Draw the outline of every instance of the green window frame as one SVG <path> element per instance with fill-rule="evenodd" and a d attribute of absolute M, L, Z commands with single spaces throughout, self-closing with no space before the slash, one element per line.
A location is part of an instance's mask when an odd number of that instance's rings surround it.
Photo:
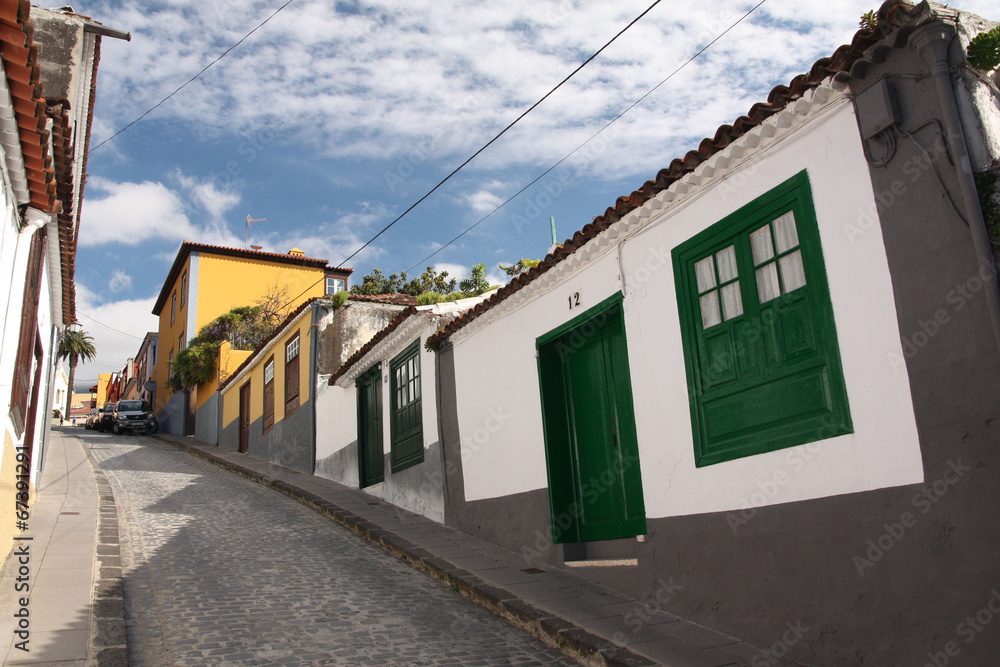
<path fill-rule="evenodd" d="M 700 467 L 799 445 L 853 432 L 815 209 L 807 173 L 803 171 L 672 250 L 694 436 L 696 466 Z"/>
<path fill-rule="evenodd" d="M 422 462 L 424 458 L 422 426 L 420 371 L 420 351 L 418 338 L 390 362 L 390 402 L 391 472 L 397 472 Z"/>

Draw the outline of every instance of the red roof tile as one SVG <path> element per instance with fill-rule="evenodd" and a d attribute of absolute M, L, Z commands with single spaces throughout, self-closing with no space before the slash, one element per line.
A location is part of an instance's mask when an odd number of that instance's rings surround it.
<path fill-rule="evenodd" d="M 253 350 L 252 354 L 248 357 L 230 374 L 228 378 L 219 385 L 218 392 L 220 393 L 249 365 L 255 360 L 261 351 L 276 337 L 282 333 L 286 326 L 297 318 L 302 312 L 316 303 L 323 300 L 328 300 L 329 296 L 314 297 L 305 301 L 285 317 L 283 321 Z"/>
<path fill-rule="evenodd" d="M 449 323 L 428 339 L 427 344 L 435 349 L 451 335 L 535 280 L 625 216 L 692 171 L 702 163 L 772 115 L 778 112 L 829 77 L 850 71 L 853 66 L 864 58 L 865 51 L 883 39 L 886 34 L 897 28 L 931 20 L 933 16 L 926 3 L 916 7 L 906 3 L 887 0 L 878 11 L 878 26 L 873 30 L 862 29 L 856 32 L 850 44 L 837 47 L 832 56 L 817 60 L 808 73 L 796 76 L 788 86 L 780 85 L 772 89 L 766 103 L 755 103 L 746 114 L 735 120 L 733 124 L 719 127 L 713 138 L 702 139 L 697 150 L 689 151 L 684 157 L 675 159 L 652 179 L 630 194 L 618 198 L 612 206 L 547 256 L 535 267 L 514 278 L 492 296 Z"/>
<path fill-rule="evenodd" d="M 42 96 L 37 59 L 37 49 L 32 40 L 34 29 L 29 19 L 30 7 L 28 0 L 0 0 L 0 54 L 10 91 L 20 135 L 29 189 L 29 204 L 46 213 L 57 213 L 59 205 L 56 195 L 55 175 L 47 149 L 48 143 L 48 133 L 45 129 L 46 119 L 45 102 Z"/>
<path fill-rule="evenodd" d="M 166 303 L 168 296 L 173 285 L 176 281 L 189 255 L 192 251 L 215 255 L 236 257 L 246 259 L 254 259 L 292 265 L 317 268 L 327 268 L 328 260 L 286 254 L 265 252 L 236 248 L 210 245 L 184 241 L 180 248 L 173 264 L 152 311 L 153 315 L 158 315 Z M 338 273 L 351 273 L 353 269 L 343 269 L 337 269 Z"/>

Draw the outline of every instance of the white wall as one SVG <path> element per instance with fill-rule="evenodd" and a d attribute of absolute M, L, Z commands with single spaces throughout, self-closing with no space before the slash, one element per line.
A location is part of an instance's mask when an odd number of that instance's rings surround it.
<path fill-rule="evenodd" d="M 835 107 L 796 129 L 766 150 L 690 197 L 671 205 L 625 244 L 622 255 L 628 286 L 624 307 L 647 518 L 739 509 L 922 482 L 923 473 L 908 380 L 902 355 L 887 261 L 879 227 L 862 218 L 876 208 L 851 104 L 841 99 Z M 802 170 L 809 170 L 855 433 L 806 445 L 696 469 L 684 356 L 670 250 Z M 471 334 L 453 336 L 466 499 L 492 498 L 547 487 L 534 340 L 621 289 L 616 245 L 608 251 L 530 301 Z M 580 289 L 584 299 L 579 311 L 567 309 L 567 296 Z M 489 433 L 486 421 L 493 410 L 505 418 Z"/>
<path fill-rule="evenodd" d="M 444 502 L 439 447 L 432 452 L 428 448 L 439 441 L 435 372 L 436 354 L 425 349 L 424 342 L 435 330 L 433 326 L 426 325 L 395 341 L 392 346 L 378 353 L 382 376 L 383 453 L 386 461 L 384 482 L 362 489 L 371 495 L 439 522 L 444 522 Z M 394 475 L 391 471 L 387 460 L 391 451 L 391 439 L 389 362 L 419 337 L 420 341 L 420 381 L 424 461 Z M 316 469 L 318 474 L 354 488 L 358 488 L 359 478 L 357 447 L 357 401 L 354 381 L 346 387 L 329 386 L 325 380 L 319 380 L 316 390 L 316 457 L 318 462 L 339 452 L 345 465 L 334 471 Z M 359 367 L 361 371 L 372 367 L 376 359 L 368 358 Z"/>

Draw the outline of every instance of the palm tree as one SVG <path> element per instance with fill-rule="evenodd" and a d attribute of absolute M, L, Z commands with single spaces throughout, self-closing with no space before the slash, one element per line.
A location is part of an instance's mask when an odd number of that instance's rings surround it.
<path fill-rule="evenodd" d="M 69 416 L 72 403 L 75 369 L 78 363 L 94 359 L 96 355 L 96 350 L 91 336 L 77 327 L 76 327 L 65 330 L 59 341 L 57 356 L 57 360 L 69 359 L 70 368 L 67 397 L 66 416 Z"/>

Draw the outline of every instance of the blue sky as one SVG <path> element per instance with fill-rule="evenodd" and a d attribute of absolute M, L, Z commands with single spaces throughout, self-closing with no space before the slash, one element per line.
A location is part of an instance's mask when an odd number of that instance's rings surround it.
<path fill-rule="evenodd" d="M 182 240 L 243 247 L 246 217 L 267 218 L 250 229 L 250 243 L 280 253 L 296 246 L 337 266 L 645 9 L 651 1 L 513 0 L 503 3 L 414 0 L 296 0 L 231 53 L 140 122 L 100 148 L 94 148 L 176 89 L 277 9 L 285 0 L 184 0 L 119 2 L 87 0 L 73 4 L 75 11 L 133 35 L 131 43 L 104 37 L 77 264 L 78 317 L 98 345 L 98 359 L 77 369 L 81 383 L 120 368 L 157 324 L 150 310 Z M 732 0 L 664 1 L 552 96 L 380 239 L 347 262 L 358 280 L 373 268 L 416 275 L 430 263 L 459 277 L 480 261 L 499 282 L 497 263 L 544 256 L 550 243 L 549 216 L 554 216 L 561 241 L 725 124 L 853 36 L 860 14 L 877 6 L 869 0 L 828 3 L 770 0 L 702 55 L 550 174 L 455 243 L 428 260 L 428 256 L 564 157 L 757 4 Z M 971 0 L 961 7 L 997 19 L 991 1 Z"/>

